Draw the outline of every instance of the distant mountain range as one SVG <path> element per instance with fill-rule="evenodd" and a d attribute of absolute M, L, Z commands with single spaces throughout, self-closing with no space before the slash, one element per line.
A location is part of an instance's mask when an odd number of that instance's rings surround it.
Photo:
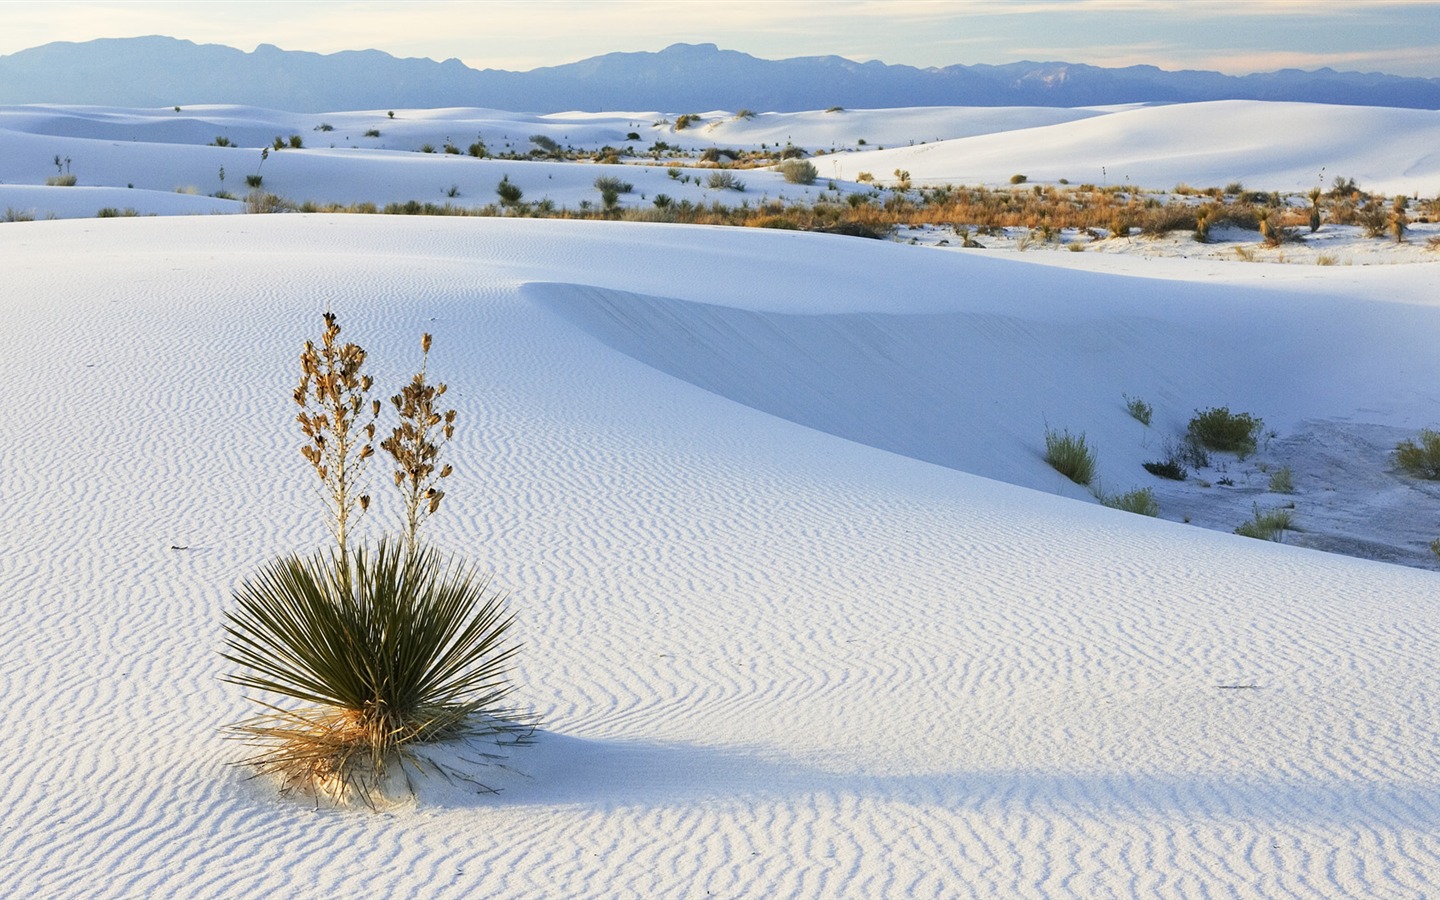
<path fill-rule="evenodd" d="M 53 43 L 0 57 L 0 104 L 50 103 L 148 107 L 195 104 L 240 104 L 303 112 L 398 108 L 483 107 L 524 112 L 652 110 L 678 113 L 748 108 L 760 111 L 921 106 L 1071 106 L 1243 99 L 1440 109 L 1440 80 L 1354 72 L 1285 70 L 1240 76 L 1203 71 L 1166 71 L 1149 65 L 1114 68 L 1055 62 L 920 68 L 876 62 L 859 63 L 836 56 L 767 60 L 706 44 L 676 44 L 658 52 L 612 53 L 569 64 L 520 72 L 470 68 L 459 61 L 399 58 L 374 50 L 318 54 L 261 45 L 249 53 L 223 46 L 154 36 Z"/>

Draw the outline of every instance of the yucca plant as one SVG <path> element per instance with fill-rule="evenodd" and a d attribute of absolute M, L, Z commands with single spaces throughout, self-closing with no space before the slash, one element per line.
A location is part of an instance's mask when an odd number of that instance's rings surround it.
<path fill-rule="evenodd" d="M 402 423 L 382 445 L 395 462 L 394 480 L 406 500 L 404 530 L 400 539 L 381 540 L 374 550 L 350 538 L 353 516 L 369 508 L 369 495 L 360 493 L 365 462 L 372 456 L 380 403 L 367 398 L 373 382 L 363 371 L 367 353 L 357 344 L 340 342 L 337 316 L 327 312 L 321 343 L 306 342 L 301 358 L 302 377 L 293 395 L 305 444 L 301 452 L 322 482 L 333 546 L 308 557 L 286 556 L 272 562 L 235 592 L 236 608 L 226 613 L 226 658 L 240 670 L 222 677 L 230 683 L 276 696 L 270 700 L 255 698 L 267 711 L 230 729 L 258 751 L 246 761 L 264 774 L 279 775 L 283 787 L 342 800 L 356 796 L 368 803 L 390 792 L 393 780 L 426 760 L 413 746 L 467 734 L 501 734 L 520 742 L 535 725 L 503 705 L 509 692 L 506 667 L 517 648 L 505 640 L 512 622 L 502 597 L 464 563 L 448 563 L 418 542 L 417 529 L 440 505 L 439 481 L 452 472 L 448 465 L 436 470 L 440 451 L 453 435 L 456 412 L 437 406 L 446 385 L 430 385 L 426 374 L 431 335 L 423 334 L 421 369 L 392 401 Z"/>
<path fill-rule="evenodd" d="M 224 677 L 230 683 L 302 703 L 294 709 L 259 700 L 268 712 L 232 727 L 233 733 L 259 751 L 246 761 L 264 774 L 278 774 L 285 788 L 338 798 L 356 796 L 370 804 L 390 785 L 391 773 L 420 766 L 413 745 L 465 735 L 498 734 L 522 739 L 533 726 L 504 704 L 511 688 L 505 673 L 518 647 L 506 639 L 514 617 L 506 612 L 505 599 L 465 564 L 447 564 L 431 549 L 407 550 L 403 543 L 382 541 L 375 549 L 353 548 L 343 569 L 337 554 L 329 551 L 306 558 L 290 556 L 272 562 L 236 591 L 236 608 L 226 614 L 226 658 L 242 670 Z"/>

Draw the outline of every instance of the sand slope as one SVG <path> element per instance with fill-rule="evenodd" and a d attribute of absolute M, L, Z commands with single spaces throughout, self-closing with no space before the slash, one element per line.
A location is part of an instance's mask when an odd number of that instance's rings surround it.
<path fill-rule="evenodd" d="M 1075 503 L 1038 456 L 1042 424 L 1085 423 L 1117 458 L 1133 428 L 1115 394 L 1136 381 L 1176 417 L 1203 396 L 1292 422 L 1317 411 L 1400 427 L 1435 415 L 1437 307 L 1433 266 L 1315 272 L 1158 266 L 1143 279 L 821 236 L 579 222 L 271 216 L 45 222 L 0 227 L 10 289 L 0 296 L 0 370 L 13 413 L 0 419 L 5 507 L 0 562 L 8 625 L 0 636 L 0 894 L 12 896 L 1084 896 L 1422 896 L 1440 889 L 1436 574 L 1280 546 Z M 498 796 L 430 781 L 416 803 L 376 814 L 310 809 L 245 778 L 216 728 L 248 714 L 217 653 L 230 590 L 270 556 L 324 540 L 289 410 L 297 352 L 328 306 L 370 351 L 381 384 L 405 378 L 422 329 L 435 332 L 432 371 L 449 383 L 461 415 L 454 486 L 430 536 L 495 571 L 520 616 L 519 695 L 546 720 L 537 745 L 482 773 Z M 383 494 L 370 533 L 394 508 Z M 666 352 L 689 340 L 708 355 Z"/>

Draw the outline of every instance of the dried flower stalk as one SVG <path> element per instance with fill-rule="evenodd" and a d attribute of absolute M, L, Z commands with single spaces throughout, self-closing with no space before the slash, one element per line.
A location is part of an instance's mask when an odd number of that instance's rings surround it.
<path fill-rule="evenodd" d="M 439 484 L 454 471 L 449 464 L 438 468 L 440 452 L 453 436 L 456 410 L 440 410 L 436 402 L 447 390 L 446 384 L 430 385 L 427 381 L 428 354 L 431 344 L 431 334 L 422 334 L 422 363 L 420 370 L 391 402 L 399 414 L 400 423 L 379 446 L 391 456 L 394 463 L 393 477 L 404 498 L 406 550 L 413 555 L 416 550 L 418 529 L 436 511 L 445 495 Z"/>
<path fill-rule="evenodd" d="M 341 570 L 346 571 L 349 553 L 348 541 L 351 519 L 367 510 L 371 499 L 359 487 L 366 460 L 374 453 L 373 442 L 380 402 L 366 400 L 373 380 L 362 372 L 367 353 L 355 343 L 338 343 L 340 328 L 334 313 L 324 313 L 326 327 L 319 347 L 308 340 L 301 355 L 302 376 L 293 396 L 300 409 L 297 419 L 308 442 L 300 451 L 318 473 L 329 501 L 329 526 L 338 545 Z"/>

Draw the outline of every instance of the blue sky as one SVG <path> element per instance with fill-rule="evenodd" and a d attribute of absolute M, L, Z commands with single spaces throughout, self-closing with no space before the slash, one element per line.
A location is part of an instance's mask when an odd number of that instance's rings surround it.
<path fill-rule="evenodd" d="M 348 49 L 379 49 L 400 57 L 458 58 L 473 67 L 521 70 L 564 63 L 612 51 L 658 50 L 674 42 L 707 42 L 766 58 L 834 54 L 856 59 L 924 66 L 1040 60 L 1115 66 L 1145 63 L 1169 69 L 1200 68 L 1235 74 L 1289 67 L 1339 69 L 1440 77 L 1440 0 L 687 0 L 419 0 L 413 3 L 366 0 L 208 0 L 0 0 L 0 55 L 50 42 L 158 34 L 250 50 L 260 43 L 324 53 Z"/>

